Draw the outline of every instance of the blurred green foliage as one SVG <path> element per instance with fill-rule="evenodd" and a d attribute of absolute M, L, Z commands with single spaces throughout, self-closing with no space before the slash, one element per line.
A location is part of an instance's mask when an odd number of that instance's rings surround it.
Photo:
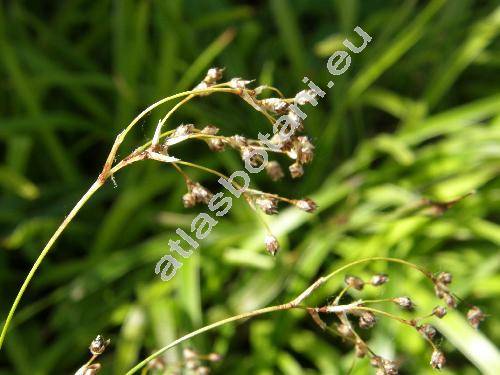
<path fill-rule="evenodd" d="M 399 0 L 275 0 L 267 1 L 191 0 L 41 1 L 4 1 L 0 13 L 0 141 L 2 145 L 0 168 L 0 316 L 3 320 L 21 282 L 48 237 L 98 173 L 117 132 L 151 102 L 195 85 L 211 65 L 226 66 L 226 77 L 240 76 L 275 85 L 290 96 L 302 89 L 305 74 L 324 89 L 331 78 L 324 63 L 358 24 L 374 38 L 371 44 L 360 54 L 316 108 L 308 108 L 307 131 L 317 146 L 315 160 L 302 179 L 271 183 L 266 176 L 257 176 L 252 183 L 261 189 L 294 197 L 311 196 L 319 202 L 320 212 L 312 216 L 289 208 L 270 222 L 284 246 L 276 260 L 263 253 L 260 224 L 243 203 L 238 202 L 171 282 L 163 283 L 154 273 L 154 265 L 168 250 L 167 242 L 178 226 L 187 227 L 200 208 L 184 210 L 180 200 L 186 186 L 169 167 L 146 161 L 123 171 L 91 200 L 56 245 L 25 296 L 0 357 L 0 374 L 69 374 L 86 361 L 89 342 L 99 333 L 112 338 L 111 348 L 102 358 L 103 374 L 121 374 L 151 351 L 202 325 L 236 313 L 289 300 L 319 276 L 350 260 L 379 254 L 408 259 L 436 271 L 453 271 L 455 291 L 492 315 L 478 334 L 468 327 L 463 317 L 455 315 L 436 323 L 447 340 L 443 344 L 449 358 L 445 374 L 498 373 L 498 353 L 481 349 L 499 340 L 500 188 L 500 8 L 496 0 Z M 213 371 L 222 374 L 346 374 L 355 360 L 350 346 L 323 333 L 301 312 L 277 313 L 226 327 L 192 340 L 189 345 L 202 352 L 217 351 L 226 357 Z M 217 124 L 223 133 L 256 135 L 267 123 L 234 98 L 216 95 L 187 104 L 171 123 Z M 404 374 L 428 374 L 430 351 L 418 334 L 384 319 L 369 339 L 376 351 L 402 360 Z M 379 263 L 355 269 L 360 276 L 388 272 L 392 281 L 373 296 L 410 294 L 423 312 L 437 304 L 430 286 L 412 271 Z M 194 142 L 178 151 L 186 159 L 224 171 L 242 168 L 237 153 L 214 154 Z M 438 217 L 411 209 L 424 197 L 444 202 L 474 190 L 478 191 Z M 130 149 L 151 138 L 156 120 L 166 111 L 164 107 L 142 122 L 126 145 Z M 318 291 L 311 303 L 322 303 L 337 291 L 342 281 L 340 277 Z M 190 175 L 216 190 L 215 179 L 192 169 Z M 367 360 L 356 360 L 351 375 L 370 372 Z M 178 361 L 181 347 L 166 353 L 167 361 Z"/>

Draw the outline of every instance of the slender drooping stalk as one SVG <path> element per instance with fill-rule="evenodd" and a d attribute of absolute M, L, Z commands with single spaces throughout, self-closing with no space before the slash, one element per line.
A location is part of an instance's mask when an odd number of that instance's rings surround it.
<path fill-rule="evenodd" d="M 257 99 L 257 90 L 247 89 L 245 85 L 251 82 L 236 78 L 228 82 L 216 83 L 221 78 L 223 69 L 211 68 L 202 82 L 192 90 L 179 93 L 162 99 L 152 104 L 135 117 L 126 128 L 117 135 L 101 172 L 96 180 L 77 203 L 52 235 L 34 263 L 22 284 L 11 306 L 0 335 L 0 351 L 3 345 L 6 335 L 17 308 L 26 290 L 41 264 L 55 243 L 66 228 L 85 204 L 105 183 L 115 173 L 121 169 L 137 161 L 149 159 L 167 163 L 173 163 L 180 160 L 167 155 L 167 145 L 159 145 L 160 139 L 176 133 L 171 130 L 162 133 L 162 127 L 176 110 L 193 98 L 218 93 L 227 93 L 235 95 L 241 98 L 261 113 L 273 124 L 275 118 L 267 112 L 279 104 L 280 110 L 286 109 L 293 99 L 274 98 L 267 104 L 265 99 L 261 100 Z M 128 134 L 143 117 L 156 108 L 165 103 L 182 98 L 159 122 L 156 129 L 152 140 L 137 148 L 130 154 L 115 164 L 115 159 L 119 148 Z M 238 142 L 232 137 L 216 137 L 221 143 L 230 145 L 243 153 L 244 148 L 248 148 L 244 137 L 238 136 Z M 202 139 L 210 139 L 214 135 L 194 133 L 192 137 L 188 136 L 180 137 L 175 143 L 197 136 Z M 282 96 L 280 90 L 267 86 L 260 86 L 259 91 L 270 90 L 277 92 Z M 264 196 L 265 193 L 251 189 L 250 193 L 256 196 Z M 253 140 L 257 145 L 252 144 L 252 147 L 262 147 L 258 140 Z M 201 167 L 193 163 L 189 163 L 188 166 Z M 295 201 L 282 199 L 293 204 Z M 297 159 L 296 164 L 301 162 Z M 305 160 L 304 164 L 310 161 Z"/>
<path fill-rule="evenodd" d="M 37 258 L 23 282 L 11 306 L 0 335 L 0 351 L 2 347 L 9 327 L 13 318 L 15 312 L 25 292 L 31 281 L 44 259 L 50 251 L 55 243 L 66 228 L 85 204 L 104 183 L 116 172 L 124 166 L 130 164 L 125 158 L 122 162 L 117 164 L 118 168 L 112 169 L 117 152 L 119 148 L 126 136 L 135 125 L 146 115 L 154 109 L 163 104 L 176 99 L 192 95 L 209 94 L 216 92 L 222 92 L 238 94 L 239 90 L 229 88 L 216 87 L 203 90 L 192 90 L 176 94 L 162 99 L 154 103 L 141 112 L 116 138 L 102 171 L 98 178 L 76 204 L 56 230 L 47 243 Z"/>
<path fill-rule="evenodd" d="M 236 315 L 213 323 L 200 328 L 181 337 L 153 353 L 128 371 L 125 375 L 131 375 L 135 373 L 145 366 L 151 361 L 170 349 L 188 340 L 201 334 L 232 322 L 243 320 L 274 312 L 295 309 L 307 310 L 311 313 L 321 311 L 321 308 L 308 307 L 300 304 L 306 299 L 317 289 L 322 285 L 335 276 L 350 268 L 363 263 L 378 261 L 382 261 L 390 263 L 397 263 L 416 270 L 422 273 L 425 277 L 434 282 L 434 276 L 424 268 L 410 262 L 396 258 L 380 257 L 370 257 L 351 262 L 320 278 L 304 290 L 301 294 L 291 301 L 287 303 L 268 307 Z M 334 306 L 328 306 L 328 313 L 344 314 L 361 310 L 374 312 L 404 324 L 412 325 L 410 321 L 377 309 L 362 307 L 364 301 L 360 300 L 346 305 L 339 305 L 337 298 Z M 330 329 L 325 325 L 320 327 L 325 330 Z M 358 340 L 362 339 L 352 330 Z M 434 343 L 431 342 L 433 349 L 435 349 Z M 341 292 L 340 296 L 345 292 Z"/>

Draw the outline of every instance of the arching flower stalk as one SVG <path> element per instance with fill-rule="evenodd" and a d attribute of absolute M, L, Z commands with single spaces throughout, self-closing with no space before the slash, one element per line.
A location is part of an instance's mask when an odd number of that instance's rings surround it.
<path fill-rule="evenodd" d="M 112 146 L 102 170 L 98 177 L 65 218 L 42 250 L 23 282 L 10 309 L 0 336 L 0 349 L 1 349 L 13 317 L 23 295 L 39 267 L 62 233 L 89 199 L 110 179 L 120 170 L 134 163 L 145 160 L 153 160 L 167 164 L 181 174 L 186 183 L 187 191 L 182 200 L 186 207 L 191 207 L 197 204 L 208 204 L 213 194 L 199 182 L 192 180 L 181 167 L 186 167 L 199 169 L 224 179 L 237 187 L 236 183 L 220 172 L 173 156 L 174 146 L 185 141 L 197 140 L 206 143 L 209 151 L 220 152 L 226 149 L 237 150 L 246 166 L 260 166 L 267 171 L 271 180 L 276 181 L 284 176 L 278 161 L 264 160 L 260 155 L 264 152 L 282 155 L 291 159 L 291 177 L 298 177 L 297 168 L 302 170 L 304 166 L 312 161 L 314 148 L 308 139 L 299 133 L 304 130 L 303 121 L 294 111 L 301 105 L 309 103 L 313 94 L 307 92 L 292 98 L 285 98 L 281 91 L 271 86 L 259 86 L 253 89 L 248 87 L 253 81 L 239 78 L 235 78 L 220 83 L 224 69 L 211 67 L 203 79 L 194 89 L 170 96 L 155 102 L 144 110 L 123 130 L 118 134 Z M 213 125 L 181 124 L 164 131 L 168 121 L 176 111 L 191 100 L 215 94 L 230 94 L 241 98 L 264 116 L 274 127 L 281 114 L 297 125 L 284 136 L 279 131 L 270 139 L 253 139 L 236 134 L 230 135 L 219 134 L 219 129 Z M 151 140 L 142 145 L 120 160 L 115 161 L 119 149 L 128 134 L 147 114 L 166 103 L 175 100 L 179 100 L 163 117 L 158 123 Z M 245 200 L 254 211 L 260 210 L 266 214 L 275 214 L 278 210 L 278 202 L 294 205 L 308 212 L 313 212 L 316 207 L 315 203 L 308 199 L 292 199 L 246 187 L 239 186 Z M 268 233 L 263 241 L 267 251 L 274 255 L 279 250 L 279 243 L 257 211 L 257 218 L 262 221 Z M 261 98 L 263 91 L 270 91 L 278 94 L 277 98 Z"/>

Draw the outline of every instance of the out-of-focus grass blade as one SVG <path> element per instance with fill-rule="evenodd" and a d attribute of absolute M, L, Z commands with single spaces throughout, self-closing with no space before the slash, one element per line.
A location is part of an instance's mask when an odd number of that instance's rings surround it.
<path fill-rule="evenodd" d="M 194 28 L 201 30 L 220 26 L 229 23 L 248 19 L 255 13 L 252 7 L 244 5 L 241 6 L 235 6 L 229 9 L 225 9 L 207 14 L 193 21 L 191 24 Z"/>
<path fill-rule="evenodd" d="M 285 51 L 294 68 L 295 74 L 299 75 L 304 73 L 305 67 L 306 67 L 307 57 L 305 53 L 306 49 L 303 40 L 297 21 L 297 18 L 293 8 L 287 0 L 272 0 L 270 3 L 271 9 L 280 32 L 280 36 L 283 42 L 287 47 Z"/>
<path fill-rule="evenodd" d="M 432 0 L 426 7 L 405 30 L 400 33 L 396 38 L 385 50 L 381 52 L 379 57 L 368 64 L 356 77 L 350 87 L 347 95 L 350 100 L 357 98 L 379 77 L 396 62 L 422 37 L 426 30 L 426 26 L 432 18 L 442 7 L 447 0 Z"/>
<path fill-rule="evenodd" d="M 116 347 L 114 363 L 114 374 L 121 375 L 125 373 L 137 360 L 139 356 L 145 329 L 146 317 L 143 309 L 136 305 L 131 307 L 121 328 L 120 335 L 116 343 Z"/>
<path fill-rule="evenodd" d="M 442 65 L 435 75 L 435 79 L 430 79 L 430 85 L 427 89 L 425 95 L 425 100 L 431 108 L 440 100 L 460 74 L 478 55 L 482 51 L 487 47 L 496 36 L 500 30 L 500 7 L 498 7 L 487 17 L 479 21 L 472 30 L 467 38 L 454 54 L 450 55 L 449 58 L 442 62 Z"/>
<path fill-rule="evenodd" d="M 203 74 L 214 60 L 228 45 L 234 38 L 236 34 L 236 30 L 231 28 L 226 30 L 205 49 L 191 65 L 181 78 L 176 87 L 176 91 L 184 91 L 194 84 L 198 78 L 203 78 Z"/>
<path fill-rule="evenodd" d="M 0 166 L 0 185 L 23 198 L 31 200 L 36 199 L 39 195 L 39 188 L 23 176 L 17 173 L 9 168 Z"/>

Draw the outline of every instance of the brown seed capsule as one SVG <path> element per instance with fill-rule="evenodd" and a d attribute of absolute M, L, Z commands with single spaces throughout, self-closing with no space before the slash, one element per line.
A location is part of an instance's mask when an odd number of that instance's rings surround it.
<path fill-rule="evenodd" d="M 293 138 L 291 137 L 284 137 L 279 134 L 281 133 L 275 133 L 271 139 L 271 143 L 277 148 L 281 151 L 286 152 L 290 151 L 292 149 L 293 145 Z"/>
<path fill-rule="evenodd" d="M 192 124 L 181 124 L 176 128 L 172 137 L 179 137 L 187 135 L 193 133 L 195 126 Z"/>
<path fill-rule="evenodd" d="M 457 306 L 457 302 L 455 298 L 449 293 L 444 293 L 443 298 L 448 307 L 452 308 L 456 308 Z"/>
<path fill-rule="evenodd" d="M 433 315 L 441 319 L 442 318 L 447 314 L 447 311 L 445 307 L 440 306 L 436 306 L 433 310 Z"/>
<path fill-rule="evenodd" d="M 190 348 L 184 348 L 182 353 L 184 358 L 184 360 L 190 360 L 197 359 L 198 357 L 198 353 L 194 350 Z"/>
<path fill-rule="evenodd" d="M 220 152 L 224 150 L 225 146 L 224 142 L 222 139 L 218 138 L 210 138 L 212 139 L 207 139 L 206 142 L 208 145 L 211 151 L 218 152 Z"/>
<path fill-rule="evenodd" d="M 280 165 L 277 161 L 270 161 L 266 166 L 265 168 L 268 175 L 271 179 L 273 181 L 277 181 L 284 177 L 284 174 L 282 169 Z"/>
<path fill-rule="evenodd" d="M 402 308 L 407 310 L 411 310 L 414 308 L 414 304 L 413 303 L 409 297 L 404 296 L 402 297 L 398 297 L 393 299 L 395 300 L 392 300 Z"/>
<path fill-rule="evenodd" d="M 379 356 L 375 355 L 370 358 L 370 365 L 373 367 L 381 367 L 383 362 L 383 358 Z"/>
<path fill-rule="evenodd" d="M 294 128 L 295 132 L 302 132 L 304 129 L 303 123 L 303 119 L 295 112 L 291 109 L 286 115 L 288 122 L 291 123 Z"/>
<path fill-rule="evenodd" d="M 364 343 L 360 341 L 356 341 L 355 346 L 355 353 L 356 357 L 360 358 L 364 358 L 365 357 L 367 353 L 367 349 L 365 344 Z"/>
<path fill-rule="evenodd" d="M 236 89 L 245 89 L 248 84 L 252 82 L 251 80 L 245 80 L 241 78 L 234 78 L 230 80 L 229 85 L 231 88 Z"/>
<path fill-rule="evenodd" d="M 394 361 L 389 360 L 387 359 L 383 359 L 382 362 L 382 370 L 384 371 L 383 374 L 388 375 L 397 375 L 399 369 L 397 363 Z"/>
<path fill-rule="evenodd" d="M 201 203 L 208 204 L 211 199 L 213 195 L 210 191 L 198 183 L 195 183 L 191 185 L 191 192 L 195 199 L 196 203 Z"/>
<path fill-rule="evenodd" d="M 485 320 L 486 316 L 478 307 L 474 306 L 467 313 L 467 318 L 469 322 L 473 328 L 478 329 L 480 323 L 484 320 Z"/>
<path fill-rule="evenodd" d="M 203 81 L 209 84 L 214 84 L 221 79 L 222 79 L 223 75 L 224 68 L 213 67 L 208 70 L 206 75 Z"/>
<path fill-rule="evenodd" d="M 444 355 L 441 351 L 437 350 L 434 350 L 431 357 L 430 365 L 435 369 L 439 369 L 439 370 L 443 368 L 446 362 L 446 359 Z"/>
<path fill-rule="evenodd" d="M 299 105 L 304 105 L 311 102 L 315 98 L 316 94 L 317 93 L 313 90 L 309 89 L 307 90 L 303 90 L 296 94 L 295 98 L 294 99 L 295 103 Z"/>
<path fill-rule="evenodd" d="M 436 329 L 432 326 L 429 324 L 424 324 L 418 327 L 417 328 L 417 329 L 421 335 L 427 338 L 432 341 L 435 337 L 437 333 Z"/>
<path fill-rule="evenodd" d="M 441 285 L 434 285 L 434 289 L 436 297 L 440 299 L 444 297 L 444 293 L 443 289 Z"/>
<path fill-rule="evenodd" d="M 299 200 L 295 201 L 295 206 L 300 209 L 307 212 L 311 213 L 315 211 L 317 208 L 317 204 L 312 200 L 308 198 L 306 198 Z"/>
<path fill-rule="evenodd" d="M 370 283 L 374 286 L 379 286 L 384 284 L 388 282 L 389 280 L 389 279 L 388 275 L 384 274 L 375 274 L 371 279 Z"/>
<path fill-rule="evenodd" d="M 451 284 L 452 280 L 452 274 L 448 272 L 442 272 L 438 274 L 437 278 L 438 282 L 440 282 L 446 285 Z"/>
<path fill-rule="evenodd" d="M 362 290 L 364 287 L 364 281 L 360 278 L 356 276 L 348 275 L 347 275 L 344 280 L 345 284 L 357 290 Z"/>
<path fill-rule="evenodd" d="M 198 368 L 200 363 L 199 362 L 197 359 L 188 359 L 186 360 L 185 361 L 185 367 L 190 370 L 194 370 Z"/>
<path fill-rule="evenodd" d="M 255 204 L 263 211 L 267 214 L 269 215 L 273 215 L 278 213 L 278 203 L 277 199 L 263 196 L 260 196 L 255 199 Z"/>
<path fill-rule="evenodd" d="M 110 339 L 104 339 L 101 335 L 97 335 L 97 336 L 91 343 L 89 349 L 92 355 L 99 355 L 103 353 L 110 342 Z"/>
<path fill-rule="evenodd" d="M 208 84 L 204 81 L 202 81 L 193 88 L 193 91 L 200 91 L 208 89 L 210 85 Z M 209 94 L 210 93 L 200 93 L 196 95 L 203 96 L 205 96 Z"/>
<path fill-rule="evenodd" d="M 195 206 L 196 204 L 196 200 L 194 196 L 191 192 L 187 192 L 189 193 L 184 194 L 182 198 L 182 201 L 185 208 L 191 208 Z"/>
<path fill-rule="evenodd" d="M 279 250 L 280 246 L 278 241 L 275 236 L 268 234 L 265 238 L 265 245 L 266 249 L 270 254 L 274 256 Z"/>
<path fill-rule="evenodd" d="M 295 163 L 289 166 L 289 168 L 290 174 L 292 178 L 298 178 L 303 176 L 304 172 L 304 170 L 301 164 L 299 163 Z"/>
<path fill-rule="evenodd" d="M 206 125 L 201 131 L 202 134 L 212 135 L 216 135 L 219 131 L 219 128 L 216 127 L 212 125 Z"/>
<path fill-rule="evenodd" d="M 360 328 L 367 329 L 372 328 L 376 323 L 376 318 L 374 314 L 368 311 L 363 311 L 359 320 L 359 324 Z"/>
<path fill-rule="evenodd" d="M 237 135 L 233 135 L 235 136 L 230 137 L 231 141 L 234 145 L 235 147 L 240 148 L 241 148 L 247 145 L 248 144 L 248 140 L 243 136 Z"/>
<path fill-rule="evenodd" d="M 289 104 L 283 100 L 279 98 L 267 98 L 269 99 L 264 99 L 259 102 L 260 106 L 266 110 L 279 114 L 283 114 L 286 113 L 289 106 Z"/>
<path fill-rule="evenodd" d="M 298 146 L 299 150 L 297 153 L 298 157 L 298 161 L 302 164 L 306 164 L 310 163 L 313 159 L 314 155 L 314 150 L 315 148 L 309 140 L 307 136 L 301 136 L 296 139 L 299 141 Z"/>
<path fill-rule="evenodd" d="M 241 148 L 241 156 L 243 161 L 248 161 L 251 166 L 256 167 L 260 166 L 263 162 L 263 158 L 261 154 L 256 152 L 254 148 L 249 146 L 245 146 Z"/>

